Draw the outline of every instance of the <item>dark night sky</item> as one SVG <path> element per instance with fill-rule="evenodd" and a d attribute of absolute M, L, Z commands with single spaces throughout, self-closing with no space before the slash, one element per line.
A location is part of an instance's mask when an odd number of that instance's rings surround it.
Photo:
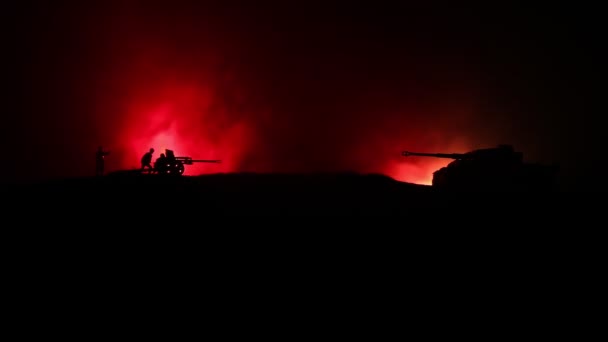
<path fill-rule="evenodd" d="M 17 1 L 4 12 L 7 38 L 4 66 L 7 89 L 2 124 L 2 142 L 7 152 L 2 169 L 5 180 L 71 176 L 92 174 L 94 149 L 101 144 L 115 152 L 108 160 L 108 170 L 137 165 L 140 153 L 152 144 L 177 145 L 185 153 L 203 158 L 211 156 L 227 160 L 218 171 L 341 171 L 381 172 L 402 180 L 417 181 L 438 167 L 429 161 L 402 161 L 398 153 L 403 150 L 459 152 L 511 142 L 532 161 L 561 163 L 564 187 L 590 186 L 604 155 L 599 137 L 604 128 L 595 119 L 600 112 L 592 98 L 596 93 L 599 26 L 599 11 L 552 4 L 541 6 L 438 4 L 399 5 L 388 2 L 277 1 L 273 2 L 241 1 L 110 1 L 48 2 Z"/>

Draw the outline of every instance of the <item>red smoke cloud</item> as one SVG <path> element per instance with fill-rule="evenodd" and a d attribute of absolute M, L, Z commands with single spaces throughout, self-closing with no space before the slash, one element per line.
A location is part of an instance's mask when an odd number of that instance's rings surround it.
<path fill-rule="evenodd" d="M 167 149 L 172 149 L 180 156 L 189 156 L 198 159 L 222 159 L 222 164 L 197 164 L 186 167 L 186 175 L 225 172 L 270 172 L 351 171 L 363 173 L 380 173 L 401 181 L 430 185 L 432 172 L 447 164 L 450 160 L 400 156 L 403 150 L 430 152 L 465 152 L 471 148 L 463 124 L 475 114 L 472 98 L 466 95 L 466 89 L 454 90 L 448 85 L 455 80 L 447 72 L 443 75 L 429 67 L 433 75 L 428 76 L 416 61 L 405 67 L 407 59 L 395 61 L 401 70 L 351 54 L 345 60 L 344 53 L 290 46 L 291 39 L 274 38 L 272 42 L 265 41 L 267 32 L 231 34 L 224 30 L 221 36 L 213 37 L 214 30 L 207 28 L 193 31 L 187 21 L 158 23 L 151 18 L 143 19 L 132 13 L 127 16 L 127 35 L 109 43 L 109 47 L 122 53 L 112 53 L 111 76 L 104 76 L 111 87 L 121 89 L 121 96 L 103 98 L 120 114 L 112 120 L 115 166 L 121 169 L 137 168 L 141 157 L 150 147 L 155 149 L 154 159 Z M 267 43 L 261 48 L 242 37 Z M 367 80 L 359 75 L 363 72 L 377 75 Z M 164 35 L 156 35 L 156 26 L 164 27 Z M 322 40 L 325 33 L 311 33 Z M 359 42 L 355 42 L 350 49 L 358 49 Z M 404 79 L 395 81 L 395 73 Z M 296 50 L 286 55 L 288 48 Z M 317 58 L 316 65 L 308 61 Z"/>
<path fill-rule="evenodd" d="M 345 171 L 382 173 L 399 180 L 429 184 L 432 172 L 451 161 L 438 159 L 400 156 L 402 150 L 429 152 L 459 152 L 511 142 L 531 160 L 572 158 L 570 171 L 599 158 L 588 149 L 577 148 L 583 139 L 563 140 L 571 130 L 588 132 L 584 120 L 573 120 L 593 112 L 579 110 L 589 92 L 583 87 L 569 88 L 563 85 L 592 83 L 575 81 L 581 76 L 594 73 L 567 68 L 573 60 L 561 58 L 570 46 L 580 47 L 574 34 L 568 43 L 549 35 L 554 20 L 539 24 L 538 19 L 514 8 L 480 14 L 465 8 L 397 2 L 395 6 L 311 1 L 298 2 L 284 1 L 107 1 L 66 2 L 19 2 L 19 6 L 9 6 L 7 50 L 12 57 L 7 76 L 9 95 L 5 104 L 5 135 L 9 163 L 1 169 L 12 178 L 29 179 L 94 175 L 94 154 L 99 144 L 112 152 L 106 162 L 106 171 L 138 167 L 141 155 L 153 146 L 158 157 L 164 148 L 172 148 L 179 155 L 223 160 L 223 164 L 202 164 L 186 167 L 187 174 L 226 172 L 278 172 Z M 521 36 L 548 37 L 547 44 L 531 44 Z M 557 77 L 575 80 L 570 82 L 555 82 Z"/>
<path fill-rule="evenodd" d="M 178 76 L 189 73 L 158 65 L 143 73 L 134 73 L 141 76 L 141 80 L 130 74 L 132 87 L 122 104 L 116 146 L 119 151 L 119 168 L 128 169 L 139 167 L 139 159 L 150 147 L 155 149 L 154 159 L 167 149 L 171 149 L 181 156 L 190 156 L 196 159 L 221 159 L 221 164 L 203 163 L 187 166 L 186 175 L 225 172 L 273 172 L 352 171 L 364 173 L 380 173 L 401 181 L 431 185 L 432 172 L 447 164 L 451 160 L 401 156 L 401 151 L 408 150 L 427 152 L 463 152 L 470 149 L 468 141 L 449 131 L 458 127 L 457 121 L 465 120 L 473 109 L 461 103 L 450 106 L 422 105 L 415 106 L 393 103 L 401 112 L 380 107 L 374 110 L 365 108 L 358 119 L 348 119 L 345 114 L 342 120 L 320 122 L 313 127 L 285 124 L 295 117 L 285 118 L 279 110 L 270 110 L 272 102 L 266 107 L 249 105 L 253 100 L 237 81 L 225 85 L 225 75 L 202 72 L 200 68 L 194 69 L 190 77 L 182 79 Z M 284 153 L 275 146 L 285 146 L 292 151 Z M 319 135 L 321 131 L 331 131 L 330 137 Z"/>
<path fill-rule="evenodd" d="M 126 119 L 123 126 L 120 141 L 125 150 L 121 162 L 122 168 L 138 168 L 141 156 L 151 148 L 155 149 L 154 159 L 167 149 L 174 150 L 178 156 L 189 156 L 195 159 L 222 159 L 222 164 L 199 163 L 186 167 L 185 175 L 190 175 L 213 172 L 233 172 L 238 170 L 250 143 L 254 138 L 254 133 L 245 121 L 232 120 L 227 108 L 219 102 L 213 88 L 200 84 L 174 84 L 170 82 L 151 86 L 152 90 L 143 93 L 137 98 L 131 100 L 126 110 Z"/>
<path fill-rule="evenodd" d="M 155 159 L 166 149 L 172 149 L 179 155 L 192 157 L 196 159 L 222 159 L 222 164 L 196 164 L 186 167 L 186 175 L 225 172 L 280 172 L 287 169 L 278 156 L 270 155 L 270 162 L 267 153 L 259 150 L 263 133 L 283 127 L 272 127 L 272 121 L 256 120 L 264 117 L 263 113 L 230 113 L 230 104 L 222 102 L 226 97 L 213 87 L 213 83 L 165 81 L 149 85 L 136 92 L 134 97 L 125 102 L 125 115 L 120 132 L 119 146 L 123 151 L 120 162 L 120 168 L 137 168 L 141 157 L 150 147 L 155 149 Z M 432 172 L 446 165 L 451 160 L 428 158 L 402 157 L 400 152 L 406 149 L 427 152 L 464 152 L 470 148 L 465 141 L 453 141 L 440 132 L 441 127 L 435 127 L 422 121 L 412 128 L 407 115 L 394 115 L 392 120 L 383 121 L 377 118 L 356 123 L 358 127 L 343 127 L 336 139 L 346 139 L 347 144 L 338 144 L 338 148 L 327 146 L 329 151 L 335 151 L 336 155 L 326 155 L 330 159 L 335 159 L 337 163 L 326 166 L 328 171 L 350 171 L 385 174 L 397 180 L 430 185 L 432 178 Z M 292 142 L 277 139 L 269 143 L 288 144 Z M 350 138 L 353 130 L 357 131 L 357 139 Z M 309 139 L 315 140 L 314 132 L 310 132 Z M 314 170 L 324 171 L 322 164 Z M 322 155 L 333 152 L 316 151 Z M 299 133 L 295 127 L 293 134 Z M 296 172 L 300 170 L 288 169 Z"/>

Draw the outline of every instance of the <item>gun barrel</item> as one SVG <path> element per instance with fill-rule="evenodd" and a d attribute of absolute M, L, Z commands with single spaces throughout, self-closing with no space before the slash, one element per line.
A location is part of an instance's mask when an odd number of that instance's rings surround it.
<path fill-rule="evenodd" d="M 194 159 L 191 157 L 179 156 L 181 157 L 175 157 L 176 162 L 177 161 L 180 161 L 185 163 L 188 164 L 196 162 L 205 163 L 219 163 L 222 161 L 220 160 L 214 160 L 198 159 Z"/>
<path fill-rule="evenodd" d="M 188 161 L 192 162 L 209 163 L 221 163 L 221 160 L 190 160 Z"/>
<path fill-rule="evenodd" d="M 417 152 L 403 151 L 402 154 L 404 156 L 416 156 L 431 157 L 440 158 L 455 159 L 459 159 L 463 158 L 463 154 L 459 154 L 455 153 L 451 154 L 439 153 L 421 153 Z"/>

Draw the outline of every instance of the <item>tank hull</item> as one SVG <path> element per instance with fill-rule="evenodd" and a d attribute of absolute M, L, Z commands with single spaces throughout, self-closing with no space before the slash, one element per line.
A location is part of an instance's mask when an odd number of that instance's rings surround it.
<path fill-rule="evenodd" d="M 515 167 L 500 167 L 484 165 L 463 165 L 454 167 L 446 166 L 434 172 L 433 175 L 432 185 L 437 188 L 454 190 L 493 191 L 509 191 L 550 190 L 555 189 L 556 183 L 557 167 L 541 165 L 525 164 Z"/>

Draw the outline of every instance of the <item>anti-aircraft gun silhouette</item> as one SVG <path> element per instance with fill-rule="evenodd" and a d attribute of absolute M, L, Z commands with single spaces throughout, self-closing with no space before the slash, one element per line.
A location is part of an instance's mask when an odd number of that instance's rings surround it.
<path fill-rule="evenodd" d="M 553 188 L 558 169 L 558 165 L 545 165 L 523 162 L 523 153 L 514 151 L 512 145 L 500 145 L 494 148 L 479 149 L 464 153 L 425 153 L 402 151 L 403 157 L 415 156 L 454 159 L 448 165 L 437 170 L 433 174 L 432 185 L 437 188 L 467 190 L 520 190 L 549 189 Z"/>
<path fill-rule="evenodd" d="M 194 159 L 192 157 L 180 156 L 176 157 L 173 150 L 166 149 L 165 156 L 164 160 L 158 160 L 155 164 L 155 169 L 156 173 L 161 174 L 179 175 L 183 175 L 185 169 L 185 165 L 191 165 L 195 163 L 221 163 L 221 160 L 216 160 Z"/>

